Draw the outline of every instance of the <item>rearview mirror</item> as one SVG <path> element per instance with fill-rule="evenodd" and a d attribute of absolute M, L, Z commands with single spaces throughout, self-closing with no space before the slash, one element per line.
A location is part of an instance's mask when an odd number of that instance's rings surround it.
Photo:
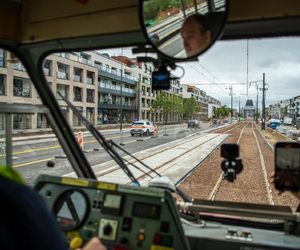
<path fill-rule="evenodd" d="M 180 61 L 198 56 L 207 50 L 218 39 L 222 32 L 227 18 L 228 5 L 227 0 L 143 0 L 140 9 L 140 21 L 143 30 L 149 43 L 160 53 L 167 57 Z"/>

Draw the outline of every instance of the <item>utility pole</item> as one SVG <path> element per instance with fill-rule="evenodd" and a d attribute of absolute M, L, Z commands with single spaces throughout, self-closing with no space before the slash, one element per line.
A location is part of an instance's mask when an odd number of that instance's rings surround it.
<path fill-rule="evenodd" d="M 258 123 L 258 84 L 256 83 L 257 94 L 256 99 L 256 123 Z"/>
<path fill-rule="evenodd" d="M 239 97 L 239 116 L 238 114 L 239 118 L 239 123 L 240 121 L 240 115 L 241 117 L 240 110 L 240 95 Z"/>
<path fill-rule="evenodd" d="M 230 89 L 231 103 L 231 122 L 232 124 L 233 114 L 233 92 L 232 85 L 228 88 Z"/>
<path fill-rule="evenodd" d="M 261 129 L 264 130 L 265 130 L 265 119 L 266 121 L 265 112 L 265 89 L 266 91 L 265 86 L 265 73 L 263 73 L 263 87 L 262 92 L 263 90 L 262 99 L 262 124 Z"/>

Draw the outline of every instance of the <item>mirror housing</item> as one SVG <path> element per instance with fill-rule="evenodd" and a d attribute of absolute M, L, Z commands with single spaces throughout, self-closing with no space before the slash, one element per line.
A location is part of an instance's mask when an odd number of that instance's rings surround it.
<path fill-rule="evenodd" d="M 210 48 L 219 38 L 224 28 L 228 13 L 228 0 L 168 0 L 164 1 L 156 0 L 145 0 L 141 1 L 139 10 L 141 27 L 149 44 L 160 54 L 164 57 L 177 61 L 184 61 L 188 59 L 194 58 L 200 55 Z"/>

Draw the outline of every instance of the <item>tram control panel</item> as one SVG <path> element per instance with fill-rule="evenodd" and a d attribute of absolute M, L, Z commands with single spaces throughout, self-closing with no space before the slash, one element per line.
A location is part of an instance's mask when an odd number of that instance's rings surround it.
<path fill-rule="evenodd" d="M 64 178 L 49 176 L 39 176 L 34 187 L 45 200 L 47 205 L 54 214 L 57 222 L 62 230 L 71 249 L 75 249 L 81 246 L 93 236 L 98 236 L 108 249 L 116 249 L 120 250 L 133 249 L 141 249 L 164 250 L 179 249 L 177 250 L 189 249 L 172 195 L 163 189 L 138 187 L 99 182 L 93 180 Z"/>
<path fill-rule="evenodd" d="M 230 222 L 225 223 L 206 221 L 198 224 L 194 223 L 182 223 L 177 207 L 170 192 L 163 189 L 131 186 L 100 182 L 94 180 L 78 179 L 42 175 L 36 180 L 35 189 L 44 199 L 47 205 L 54 214 L 57 222 L 63 232 L 70 249 L 77 249 L 94 236 L 98 236 L 108 249 L 121 250 L 137 249 L 163 250 L 214 249 L 300 249 L 300 236 L 287 234 L 283 231 L 235 225 L 231 225 Z"/>

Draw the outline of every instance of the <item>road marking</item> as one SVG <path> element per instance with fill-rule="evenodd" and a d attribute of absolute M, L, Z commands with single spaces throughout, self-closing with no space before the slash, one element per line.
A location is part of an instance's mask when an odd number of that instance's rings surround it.
<path fill-rule="evenodd" d="M 176 36 L 175 36 L 167 42 L 166 42 L 161 46 L 158 47 L 161 49 L 162 49 L 167 46 L 174 42 L 175 41 L 181 37 L 177 34 Z"/>
<path fill-rule="evenodd" d="M 61 146 L 59 145 L 55 146 L 53 146 L 42 148 L 36 148 L 28 150 L 17 152 L 15 152 L 11 155 L 17 155 L 29 153 L 38 151 L 42 151 L 52 149 L 61 148 Z M 90 140 L 85 142 L 86 144 L 95 142 L 98 142 L 94 140 Z M 114 139 L 119 138 L 119 136 L 115 136 L 113 137 L 109 137 L 106 139 Z M 7 155 L 5 154 L 0 154 L 0 158 L 4 157 Z M 128 135 L 127 137 L 129 137 Z"/>
<path fill-rule="evenodd" d="M 50 158 L 48 158 L 34 161 L 25 163 L 18 164 L 13 166 L 13 168 L 16 168 L 32 164 L 43 162 L 53 160 L 56 158 L 52 157 Z"/>

